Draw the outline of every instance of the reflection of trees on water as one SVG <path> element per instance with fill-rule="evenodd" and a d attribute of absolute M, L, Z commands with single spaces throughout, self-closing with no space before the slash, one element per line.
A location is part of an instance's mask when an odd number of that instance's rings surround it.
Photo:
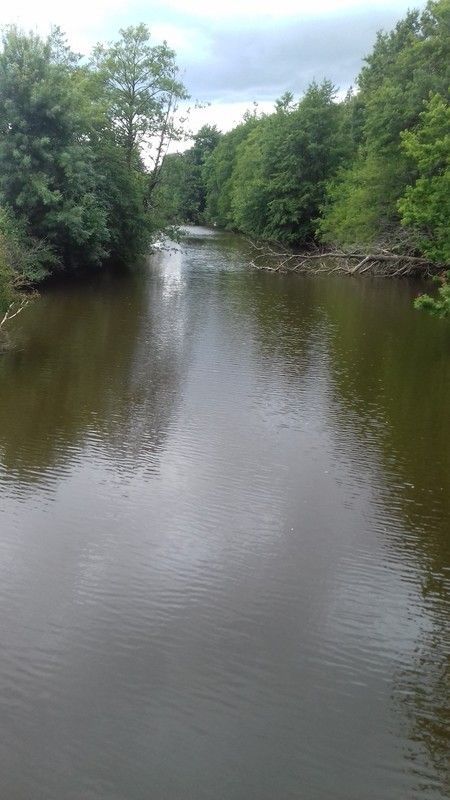
<path fill-rule="evenodd" d="M 233 293 L 239 303 L 240 313 L 250 317 L 255 327 L 254 334 L 254 344 L 264 362 L 264 370 L 268 369 L 272 364 L 278 375 L 282 373 L 286 378 L 298 382 L 306 373 L 314 358 L 313 345 L 323 316 L 315 301 L 313 282 L 305 280 L 301 291 L 295 291 L 296 284 L 285 278 L 281 278 L 262 272 L 249 271 L 247 275 L 237 274 L 235 280 L 227 280 L 226 289 L 227 293 Z"/>
<path fill-rule="evenodd" d="M 384 535 L 386 546 L 401 556 L 404 564 L 414 564 L 414 574 L 422 600 L 420 612 L 416 609 L 418 631 L 411 663 L 395 675 L 393 701 L 402 707 L 409 727 L 409 737 L 422 748 L 444 784 L 449 781 L 448 760 L 450 737 L 448 722 L 450 711 L 450 639 L 449 620 L 450 598 L 450 421 L 448 410 L 450 399 L 450 337 L 448 329 L 441 325 L 431 325 L 413 312 L 402 287 L 392 283 L 366 291 L 358 283 L 347 289 L 344 300 L 340 287 L 330 290 L 327 308 L 330 320 L 330 365 L 335 396 L 342 409 L 338 425 L 352 425 L 363 445 L 376 452 L 382 472 L 383 487 L 379 497 L 388 515 L 400 517 L 402 531 L 388 529 Z M 419 777 L 421 791 L 433 796 L 432 786 L 423 786 L 423 776 Z"/>
<path fill-rule="evenodd" d="M 336 397 L 358 426 L 358 433 L 369 433 L 376 424 L 374 440 L 381 453 L 387 488 L 392 490 L 401 502 L 402 515 L 411 529 L 428 531 L 423 538 L 426 549 L 433 555 L 433 541 L 437 543 L 437 568 L 442 562 L 442 556 L 449 563 L 450 545 L 446 523 L 450 516 L 450 418 L 448 412 L 450 397 L 450 331 L 444 326 L 423 319 L 412 310 L 403 287 L 388 282 L 376 285 L 369 291 L 357 283 L 345 284 L 343 288 L 334 286 L 329 290 L 326 309 L 330 320 L 330 365 Z"/>
<path fill-rule="evenodd" d="M 100 443 L 117 469 L 142 466 L 146 470 L 156 469 L 179 400 L 184 374 L 188 371 L 193 331 L 202 331 L 208 309 L 203 301 L 220 301 L 223 314 L 224 303 L 238 326 L 238 337 L 249 333 L 261 358 L 261 376 L 272 364 L 275 377 L 283 376 L 280 403 L 289 387 L 293 404 L 306 383 L 325 373 L 328 422 L 339 451 L 361 465 L 365 452 L 379 471 L 375 486 L 383 516 L 401 519 L 401 530 L 383 532 L 385 546 L 413 566 L 411 581 L 421 582 L 421 616 L 411 662 L 395 676 L 394 703 L 403 709 L 411 741 L 423 747 L 444 782 L 449 741 L 447 709 L 450 644 L 448 636 L 450 545 L 450 447 L 450 336 L 446 327 L 413 311 L 403 283 L 285 277 L 233 271 L 242 261 L 240 240 L 229 238 L 217 245 L 212 237 L 198 245 L 188 272 L 182 270 L 182 255 L 156 255 L 150 281 L 141 277 L 102 280 L 96 285 L 55 291 L 35 304 L 16 326 L 21 345 L 0 359 L 0 459 L 12 479 L 34 480 L 64 464 L 86 443 Z M 198 273 L 219 270 L 222 263 L 225 271 L 201 295 Z M 423 796 L 433 796 L 431 787 Z"/>
<path fill-rule="evenodd" d="M 143 275 L 107 277 L 92 284 L 53 290 L 34 304 L 15 333 L 17 347 L 0 360 L 0 455 L 7 480 L 42 481 L 47 470 L 54 471 L 57 465 L 66 465 L 82 447 L 91 445 L 109 451 L 118 470 L 129 464 L 155 468 L 166 436 L 179 391 L 180 373 L 188 357 L 170 325 L 165 332 L 161 328 L 161 314 L 168 309 L 160 302 L 164 286 L 153 282 Z"/>
<path fill-rule="evenodd" d="M 383 508 L 382 517 L 400 520 L 395 529 L 385 528 L 384 543 L 406 564 L 414 564 L 414 575 L 422 598 L 421 609 L 413 609 L 418 618 L 417 637 L 410 665 L 394 676 L 394 703 L 402 706 L 410 740 L 415 742 L 411 759 L 421 747 L 444 783 L 448 782 L 450 664 L 449 610 L 450 604 L 450 395 L 450 332 L 447 327 L 418 315 L 411 309 L 411 299 L 404 283 L 310 279 L 280 279 L 270 275 L 271 283 L 256 281 L 249 305 L 260 330 L 261 349 L 272 358 L 284 358 L 283 375 L 301 389 L 305 371 L 317 354 L 313 345 L 322 336 L 326 359 L 329 424 L 339 452 L 357 462 L 376 465 L 377 503 Z M 424 787 L 422 775 L 420 790 L 434 797 L 432 786 Z M 291 368 L 297 358 L 302 366 L 301 370 Z"/>
<path fill-rule="evenodd" d="M 253 295 L 247 306 L 258 326 L 259 342 L 263 355 L 283 360 L 279 368 L 297 383 L 304 370 L 290 368 L 299 362 L 306 367 L 318 356 L 313 343 L 322 341 L 323 347 L 319 355 L 328 374 L 329 405 L 332 412 L 330 424 L 342 447 L 348 442 L 364 451 L 371 450 L 377 455 L 383 476 L 383 499 L 386 505 L 394 501 L 407 527 L 416 533 L 417 537 L 405 539 L 405 548 L 418 539 L 422 546 L 421 557 L 427 556 L 427 586 L 440 581 L 450 563 L 450 538 L 448 528 L 450 516 L 450 417 L 448 410 L 450 399 L 450 331 L 433 320 L 425 319 L 412 310 L 404 285 L 392 282 L 350 281 L 340 279 L 292 280 L 269 276 L 271 283 L 266 280 L 253 284 Z"/>
<path fill-rule="evenodd" d="M 419 796 L 427 797 L 442 796 L 433 779 L 437 773 L 440 777 L 445 796 L 450 796 L 450 767 L 449 763 L 450 741 L 449 723 L 450 713 L 450 653 L 448 591 L 445 597 L 423 596 L 424 624 L 416 643 L 415 651 L 411 663 L 396 674 L 393 696 L 394 704 L 402 709 L 407 721 L 409 739 L 425 751 L 434 771 L 434 776 L 431 769 L 429 781 L 422 775 L 417 777 Z M 413 764 L 417 757 L 415 748 L 411 748 L 410 757 Z"/>

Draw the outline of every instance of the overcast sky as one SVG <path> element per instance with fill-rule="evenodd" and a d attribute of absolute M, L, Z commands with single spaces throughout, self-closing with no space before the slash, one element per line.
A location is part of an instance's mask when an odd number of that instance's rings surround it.
<path fill-rule="evenodd" d="M 187 88 L 192 97 L 211 104 L 209 108 L 196 112 L 191 124 L 196 128 L 205 121 L 215 122 L 222 129 L 230 128 L 255 99 L 266 110 L 287 88 L 300 95 L 312 79 L 330 78 L 343 92 L 353 83 L 365 55 L 371 50 L 378 28 L 389 29 L 411 7 L 423 7 L 423 0 L 370 0 L 257 0 L 198 0 L 71 0 L 11 0 L 0 4 L 0 24 L 17 23 L 26 28 L 45 33 L 53 23 L 66 30 L 73 48 L 86 54 L 96 41 L 116 39 L 119 28 L 142 21 L 150 27 L 155 43 L 165 39 L 175 49 Z"/>

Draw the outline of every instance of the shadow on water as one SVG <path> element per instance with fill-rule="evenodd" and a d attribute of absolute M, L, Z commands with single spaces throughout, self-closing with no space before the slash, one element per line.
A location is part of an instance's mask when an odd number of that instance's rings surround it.
<path fill-rule="evenodd" d="M 330 368 L 334 395 L 339 409 L 338 424 L 340 435 L 351 425 L 363 448 L 372 449 L 376 454 L 381 475 L 378 497 L 379 506 L 385 510 L 388 523 L 382 526 L 386 545 L 404 563 L 414 567 L 414 584 L 422 603 L 416 615 L 417 635 L 409 666 L 396 671 L 392 700 L 403 709 L 413 742 L 423 748 L 445 787 L 450 790 L 449 760 L 450 736 L 448 721 L 450 710 L 450 634 L 448 620 L 450 596 L 450 417 L 448 410 L 450 395 L 450 330 L 448 326 L 418 314 L 411 307 L 411 294 L 402 283 L 388 285 L 357 283 L 351 287 L 334 286 L 332 282 L 326 287 L 329 321 Z M 418 782 L 422 793 L 432 792 L 434 785 Z M 413 766 L 416 755 L 411 747 Z"/>
<path fill-rule="evenodd" d="M 429 773 L 417 771 L 417 797 L 432 797 L 441 785 L 450 791 L 449 755 L 450 749 L 450 639 L 449 620 L 450 588 L 450 326 L 416 313 L 410 304 L 417 289 L 402 282 L 299 277 L 264 276 L 248 279 L 244 294 L 242 281 L 235 286 L 246 313 L 252 313 L 258 329 L 258 345 L 269 360 L 282 365 L 283 377 L 294 387 L 300 404 L 308 366 L 322 359 L 326 373 L 327 417 L 339 458 L 347 456 L 352 463 L 353 480 L 376 488 L 372 524 L 393 559 L 397 559 L 417 594 L 410 611 L 415 633 L 408 664 L 395 670 L 392 694 L 393 707 L 401 710 L 413 772 L 420 757 L 429 762 Z"/>

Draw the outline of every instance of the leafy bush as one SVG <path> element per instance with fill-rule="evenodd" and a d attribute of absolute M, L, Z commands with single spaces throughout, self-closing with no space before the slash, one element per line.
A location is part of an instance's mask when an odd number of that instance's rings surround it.
<path fill-rule="evenodd" d="M 441 317 L 446 317 L 450 316 L 450 270 L 443 275 L 435 278 L 435 282 L 440 283 L 438 291 L 437 297 L 432 297 L 428 294 L 424 294 L 416 298 L 414 305 L 417 310 L 424 310 L 434 316 Z"/>
<path fill-rule="evenodd" d="M 415 130 L 402 133 L 402 142 L 404 150 L 416 164 L 418 176 L 414 184 L 408 187 L 398 204 L 403 224 L 411 228 L 415 235 L 420 248 L 431 260 L 441 262 L 450 262 L 450 107 L 441 96 L 436 94 L 430 98 Z"/>

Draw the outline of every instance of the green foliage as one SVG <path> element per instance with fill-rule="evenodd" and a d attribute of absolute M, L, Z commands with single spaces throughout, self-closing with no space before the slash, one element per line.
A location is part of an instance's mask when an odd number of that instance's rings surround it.
<path fill-rule="evenodd" d="M 153 201 L 153 205 L 159 212 L 160 218 L 169 224 L 192 223 L 204 223 L 207 192 L 205 174 L 205 164 L 209 156 L 216 148 L 220 140 L 221 135 L 215 126 L 204 125 L 193 138 L 194 142 L 193 146 L 182 154 L 172 154 L 165 156 L 158 184 Z"/>
<path fill-rule="evenodd" d="M 205 212 L 207 192 L 205 182 L 205 165 L 210 155 L 216 148 L 220 140 L 220 133 L 215 126 L 204 125 L 194 137 L 194 145 L 185 155 L 187 166 L 187 187 L 189 192 L 190 202 L 190 212 L 188 217 L 193 221 L 203 221 Z"/>
<path fill-rule="evenodd" d="M 59 260 L 68 266 L 76 262 L 99 263 L 106 256 L 109 237 L 106 222 L 106 212 L 96 194 L 95 158 L 89 142 L 89 128 L 80 109 L 79 84 L 73 80 L 75 56 L 61 62 L 60 51 L 54 52 L 52 36 L 45 41 L 32 34 L 26 36 L 13 27 L 5 33 L 0 61 L 0 191 L 2 200 L 27 226 L 30 235 L 46 242 L 54 255 L 51 261 Z"/>
<path fill-rule="evenodd" d="M 237 229 L 253 236 L 276 240 L 293 245 L 307 242 L 314 237 L 315 219 L 324 196 L 326 181 L 335 172 L 342 160 L 351 150 L 351 135 L 344 127 L 344 109 L 334 102 L 334 88 L 328 80 L 319 85 L 313 83 L 299 103 L 294 102 L 292 94 L 288 92 L 277 101 L 274 115 L 260 117 L 255 113 L 247 115 L 246 119 L 232 131 L 224 135 L 205 164 L 204 173 L 207 188 L 206 215 L 208 220 L 221 226 Z"/>
<path fill-rule="evenodd" d="M 325 199 L 321 209 L 322 216 L 318 221 L 317 233 L 322 241 L 353 246 L 360 244 L 366 245 L 378 240 L 384 241 L 395 235 L 396 226 L 390 214 L 391 206 L 388 199 L 394 191 L 392 183 L 394 177 L 391 171 L 385 169 L 385 161 L 376 153 L 371 153 L 370 156 L 359 155 L 350 166 L 342 167 L 334 179 L 330 180 L 326 188 Z"/>
<path fill-rule="evenodd" d="M 121 37 L 118 41 L 107 46 L 100 44 L 94 49 L 93 62 L 108 89 L 108 110 L 118 140 L 125 149 L 128 167 L 131 169 L 133 162 L 144 156 L 149 149 L 153 138 L 161 135 L 161 130 L 166 127 L 174 102 L 187 96 L 183 85 L 178 78 L 178 68 L 175 62 L 175 53 L 165 44 L 152 46 L 149 28 L 143 23 L 120 30 Z"/>
<path fill-rule="evenodd" d="M 189 200 L 187 166 L 187 161 L 181 153 L 168 154 L 164 159 L 160 175 L 160 180 L 153 195 L 152 201 L 163 224 L 172 224 L 177 225 L 188 221 L 189 211 Z"/>
<path fill-rule="evenodd" d="M 1 314 L 13 303 L 16 298 L 17 294 L 14 287 L 14 274 L 10 268 L 4 252 L 5 243 L 2 236 L 0 234 L 0 312 Z"/>
<path fill-rule="evenodd" d="M 4 269 L 10 276 L 12 283 L 18 287 L 40 281 L 48 274 L 48 264 L 51 263 L 52 253 L 43 241 L 33 239 L 28 235 L 24 224 L 5 208 L 0 207 L 0 259 Z"/>
<path fill-rule="evenodd" d="M 412 186 L 408 186 L 398 205 L 403 224 L 411 227 L 416 234 L 420 249 L 433 261 L 450 262 L 450 107 L 440 95 L 433 95 L 428 102 L 426 109 L 420 116 L 420 121 L 416 129 L 401 133 L 403 147 L 406 153 L 416 165 L 418 177 Z"/>
<path fill-rule="evenodd" d="M 276 104 L 276 113 L 261 120 L 238 149 L 232 192 L 233 221 L 238 228 L 249 234 L 293 245 L 308 243 L 314 236 L 315 220 L 324 197 L 326 182 L 336 171 L 349 147 L 342 124 L 343 109 L 334 102 L 334 88 L 328 80 L 320 85 L 312 83 L 302 100 L 294 106 L 291 95 L 287 94 Z"/>
<path fill-rule="evenodd" d="M 110 135 L 104 134 L 95 146 L 97 167 L 101 176 L 98 187 L 98 197 L 105 211 L 109 235 L 109 258 L 116 263 L 132 264 L 148 252 L 149 246 L 157 221 L 150 216 L 147 207 L 147 186 L 148 176 L 141 170 L 129 169 L 125 151 L 117 145 Z"/>
<path fill-rule="evenodd" d="M 6 209 L 0 207 L 0 313 L 4 313 L 10 305 L 20 300 L 20 290 L 44 276 L 46 272 L 44 265 L 48 260 L 48 254 L 44 245 L 40 242 L 31 240 L 23 228 Z"/>
<path fill-rule="evenodd" d="M 398 204 L 408 187 L 415 184 L 420 171 L 404 132 L 412 131 L 418 125 L 424 102 L 428 100 L 430 93 L 446 96 L 449 81 L 450 41 L 448 34 L 450 7 L 449 0 L 431 1 L 421 15 L 416 11 L 409 12 L 390 33 L 379 33 L 373 52 L 368 57 L 358 80 L 359 87 L 358 102 L 359 109 L 356 141 L 359 145 L 354 162 L 341 172 L 338 179 L 330 183 L 319 229 L 322 238 L 349 245 L 359 242 L 389 241 L 410 216 L 405 207 Z"/>
<path fill-rule="evenodd" d="M 424 294 L 415 299 L 414 305 L 417 310 L 424 310 L 434 316 L 441 317 L 450 317 L 450 271 L 448 271 L 442 276 L 436 277 L 435 281 L 440 284 L 438 291 L 437 297 L 432 297 L 428 294 Z"/>
<path fill-rule="evenodd" d="M 233 180 L 235 175 L 238 152 L 239 147 L 255 128 L 258 124 L 258 117 L 255 109 L 254 113 L 248 113 L 242 122 L 229 132 L 222 136 L 217 146 L 206 160 L 203 172 L 206 188 L 206 196 L 205 215 L 207 220 L 221 227 L 228 228 L 236 227 L 232 209 Z"/>
<path fill-rule="evenodd" d="M 11 231 L 2 237 L 10 249 L 16 243 L 15 256 L 2 262 L 13 264 L 14 273 L 34 283 L 55 269 L 71 269 L 101 265 L 107 260 L 130 262 L 146 251 L 159 220 L 149 212 L 150 188 L 160 166 L 165 146 L 178 131 L 174 122 L 175 102 L 186 94 L 177 76 L 174 54 L 166 45 L 151 46 L 149 32 L 144 24 L 121 31 L 121 40 L 107 47 L 97 46 L 91 65 L 82 64 L 79 56 L 70 50 L 61 31 L 55 29 L 45 40 L 34 34 L 25 34 L 13 26 L 5 30 L 0 58 L 0 203 L 4 210 L 0 226 L 10 225 Z"/>
<path fill-rule="evenodd" d="M 270 134 L 267 129 L 272 125 L 273 117 L 261 119 L 257 125 L 237 148 L 235 165 L 230 186 L 231 204 L 231 216 L 232 226 L 246 233 L 262 237 L 267 221 L 269 194 L 264 172 L 266 147 Z"/>

